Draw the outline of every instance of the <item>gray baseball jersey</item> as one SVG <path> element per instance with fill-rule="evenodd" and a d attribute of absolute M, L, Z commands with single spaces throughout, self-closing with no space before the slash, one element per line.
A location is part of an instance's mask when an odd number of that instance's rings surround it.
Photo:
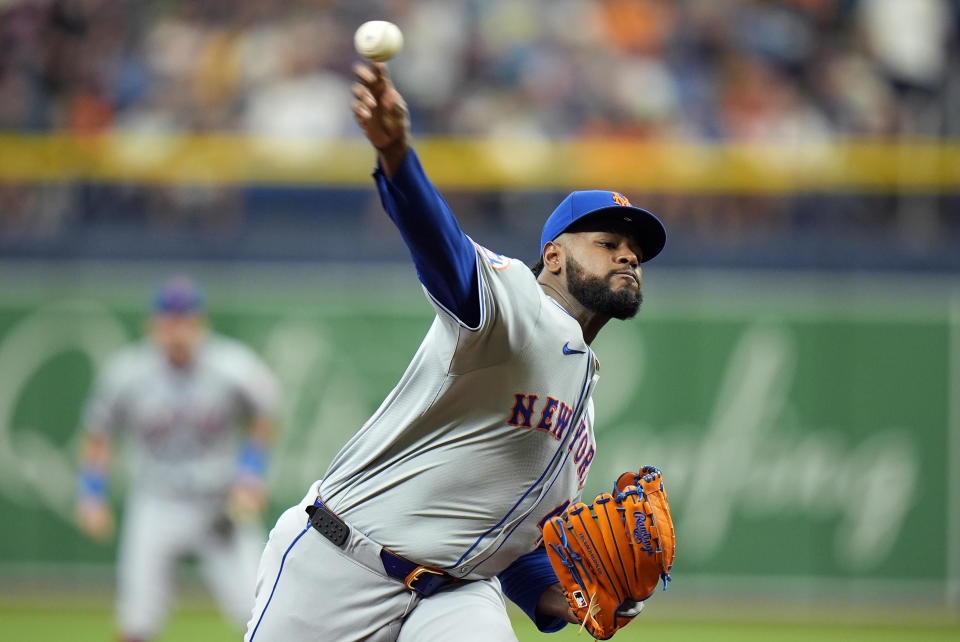
<path fill-rule="evenodd" d="M 448 569 L 451 574 L 472 579 L 492 577 L 538 544 L 541 523 L 578 499 L 595 452 L 591 395 L 600 367 L 576 320 L 544 292 L 527 266 L 476 246 L 482 314 L 478 327 L 466 327 L 436 301 L 437 316 L 403 377 L 378 410 L 335 457 L 321 483 L 320 494 L 331 509 L 381 545 L 412 560 Z"/>
<path fill-rule="evenodd" d="M 129 434 L 135 460 L 131 468 L 133 486 L 157 494 L 182 496 L 226 493 L 234 481 L 237 453 L 241 436 L 238 429 L 253 415 L 272 416 L 278 406 L 278 388 L 275 378 L 252 350 L 233 340 L 212 334 L 200 348 L 193 363 L 186 369 L 174 368 L 159 349 L 148 341 L 124 349 L 110 361 L 97 384 L 86 410 L 85 420 L 89 430 L 115 436 L 123 430 Z"/>

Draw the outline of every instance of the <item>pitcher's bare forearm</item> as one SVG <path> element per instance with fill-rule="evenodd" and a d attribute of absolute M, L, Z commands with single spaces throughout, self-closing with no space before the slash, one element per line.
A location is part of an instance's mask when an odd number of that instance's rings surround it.
<path fill-rule="evenodd" d="M 358 63 L 354 68 L 357 80 L 352 87 L 354 99 L 352 106 L 355 118 L 367 138 L 377 151 L 382 170 L 388 178 L 392 177 L 403 161 L 406 154 L 410 147 L 409 115 L 405 101 L 393 85 L 385 64 L 379 63 L 368 65 Z"/>
<path fill-rule="evenodd" d="M 395 142 L 382 149 L 377 149 L 379 162 L 384 175 L 388 178 L 393 178 L 399 168 L 403 162 L 412 145 L 407 135 L 403 139 Z"/>

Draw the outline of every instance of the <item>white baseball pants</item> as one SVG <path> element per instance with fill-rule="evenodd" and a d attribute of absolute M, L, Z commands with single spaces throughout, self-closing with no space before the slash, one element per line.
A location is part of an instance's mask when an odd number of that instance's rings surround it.
<path fill-rule="evenodd" d="M 343 549 L 337 547 L 309 525 L 305 507 L 314 503 L 319 482 L 313 485 L 299 505 L 292 507 L 282 514 L 271 534 L 261 559 L 257 582 L 256 600 L 244 642 L 397 641 L 402 642 L 452 640 L 459 642 L 516 642 L 497 578 L 472 582 L 422 598 L 385 573 L 379 555 L 382 547 L 352 528 Z"/>

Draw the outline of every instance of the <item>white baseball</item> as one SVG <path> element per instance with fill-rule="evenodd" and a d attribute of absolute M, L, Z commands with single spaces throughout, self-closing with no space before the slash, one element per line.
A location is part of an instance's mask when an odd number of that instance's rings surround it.
<path fill-rule="evenodd" d="M 394 24 L 387 21 L 375 20 L 363 23 L 355 32 L 354 41 L 356 51 L 362 56 L 372 61 L 379 62 L 388 60 L 395 56 L 403 47 L 403 37 L 399 28 Z"/>

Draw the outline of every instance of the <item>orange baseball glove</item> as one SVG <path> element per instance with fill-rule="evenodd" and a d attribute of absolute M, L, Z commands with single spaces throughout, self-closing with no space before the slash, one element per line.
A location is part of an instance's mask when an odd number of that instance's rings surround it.
<path fill-rule="evenodd" d="M 569 605 L 585 628 L 597 639 L 606 640 L 640 613 L 644 601 L 650 597 L 661 580 L 666 588 L 675 554 L 675 537 L 670 508 L 660 469 L 645 465 L 638 473 L 629 472 L 619 476 L 612 494 L 599 494 L 590 506 L 581 502 L 570 506 L 563 514 L 546 522 L 543 532 L 549 558 L 562 586 Z"/>

